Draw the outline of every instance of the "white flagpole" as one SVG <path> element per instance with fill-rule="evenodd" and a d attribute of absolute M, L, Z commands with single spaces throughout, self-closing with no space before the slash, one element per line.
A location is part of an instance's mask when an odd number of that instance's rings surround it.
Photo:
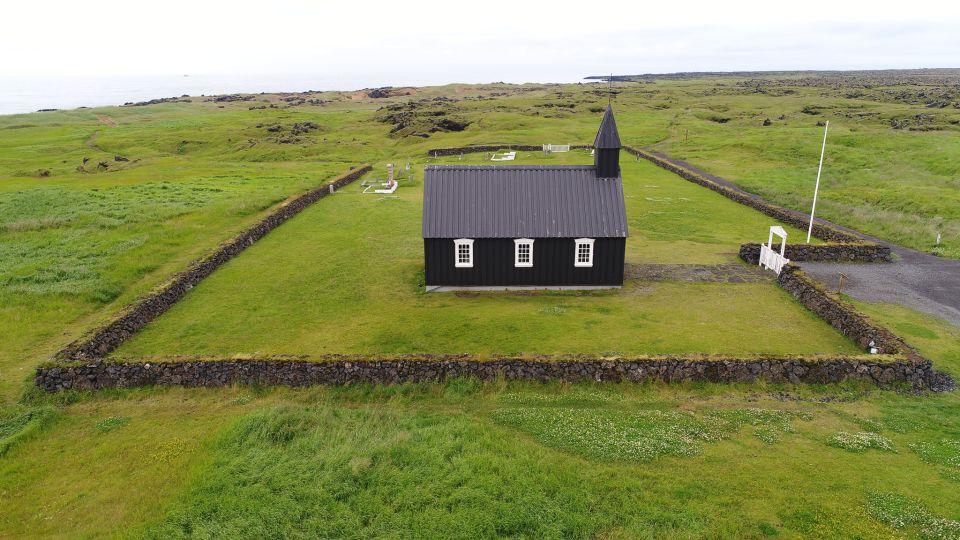
<path fill-rule="evenodd" d="M 829 125 L 829 121 L 826 121 L 822 148 L 819 166 L 817 176 L 813 201 L 807 238 L 807 243 L 810 243 L 817 199 L 822 168 L 825 150 L 825 146 L 827 137 L 827 132 Z"/>

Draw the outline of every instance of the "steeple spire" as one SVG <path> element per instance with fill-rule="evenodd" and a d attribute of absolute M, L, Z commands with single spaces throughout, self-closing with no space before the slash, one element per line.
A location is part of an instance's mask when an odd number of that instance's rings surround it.
<path fill-rule="evenodd" d="M 621 144 L 611 105 L 608 105 L 600 125 L 594 144 L 594 149 L 609 148 L 621 149 Z"/>
<path fill-rule="evenodd" d="M 622 145 L 619 136 L 611 105 L 608 105 L 603 117 L 594 142 L 595 156 L 595 164 L 598 178 L 615 178 L 620 176 L 619 159 L 619 152 Z"/>

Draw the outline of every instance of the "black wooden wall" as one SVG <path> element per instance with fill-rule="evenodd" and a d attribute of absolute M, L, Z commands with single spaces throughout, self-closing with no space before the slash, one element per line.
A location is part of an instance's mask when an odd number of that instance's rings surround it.
<path fill-rule="evenodd" d="M 535 239 L 534 246 L 533 267 L 514 267 L 514 239 L 475 239 L 473 268 L 455 268 L 453 239 L 424 239 L 426 286 L 567 286 L 590 285 L 618 286 L 623 284 L 625 238 L 596 238 L 594 245 L 593 267 L 574 267 L 575 240 L 571 238 L 545 238 Z"/>
<path fill-rule="evenodd" d="M 598 178 L 620 178 L 621 172 L 619 162 L 619 148 L 611 149 L 595 149 L 595 166 Z"/>

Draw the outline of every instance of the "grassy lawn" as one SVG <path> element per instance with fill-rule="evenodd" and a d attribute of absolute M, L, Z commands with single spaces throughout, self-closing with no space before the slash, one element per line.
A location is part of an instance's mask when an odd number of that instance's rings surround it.
<path fill-rule="evenodd" d="M 160 356 L 182 354 L 276 353 L 310 355 L 325 353 L 572 353 L 576 352 L 639 354 L 700 352 L 723 353 L 857 353 L 855 347 L 770 282 L 730 284 L 658 282 L 628 282 L 623 290 L 594 292 L 448 294 L 422 293 L 421 184 L 402 184 L 395 197 L 364 195 L 357 184 L 305 211 L 200 284 L 184 300 L 117 351 L 116 356 Z M 628 260 L 638 262 L 704 263 L 733 261 L 742 240 L 763 235 L 770 219 L 646 163 L 627 159 L 622 166 L 632 236 L 628 240 Z M 541 156 L 521 156 L 520 163 L 546 160 Z M 560 156 L 563 161 L 583 160 L 587 154 Z"/>
<path fill-rule="evenodd" d="M 167 107 L 111 109 L 0 117 L 0 325 L 5 339 L 0 340 L 0 394 L 6 399 L 19 389 L 38 361 L 49 356 L 85 328 L 106 317 L 258 219 L 270 207 L 292 195 L 311 188 L 348 169 L 348 162 L 333 160 L 262 160 L 262 156 L 233 150 L 239 140 L 223 135 L 249 119 L 210 118 L 210 111 Z M 115 127 L 98 121 L 98 117 L 110 117 Z M 48 177 L 38 176 L 37 170 L 51 171 Z M 130 161 L 114 161 L 117 155 Z"/>
<path fill-rule="evenodd" d="M 959 525 L 960 499 L 954 496 L 960 477 L 960 405 L 954 395 L 910 397 L 853 385 L 823 388 L 756 385 L 557 385 L 452 381 L 445 384 L 296 389 L 167 389 L 99 393 L 67 406 L 0 457 L 0 536 L 93 537 L 118 535 L 135 538 L 393 537 L 411 534 L 423 537 L 634 538 L 812 538 L 953 538 Z M 941 361 L 943 352 L 960 354 L 958 335 L 932 329 L 921 350 Z M 960 363 L 941 362 L 956 374 Z"/>
<path fill-rule="evenodd" d="M 94 538 L 107 536 L 136 538 L 391 537 L 401 536 L 483 538 L 502 536 L 538 538 L 955 538 L 960 516 L 960 402 L 955 394 L 912 397 L 855 385 L 816 386 L 651 384 L 647 385 L 491 383 L 458 380 L 442 384 L 308 388 L 147 389 L 33 398 L 25 404 L 0 409 L 0 537 Z M 910 337 L 920 351 L 955 376 L 960 375 L 960 329 L 908 310 L 865 304 L 860 307 Z"/>
<path fill-rule="evenodd" d="M 676 84 L 663 93 L 674 96 L 684 107 L 677 107 L 668 138 L 657 148 L 730 180 L 777 203 L 803 211 L 809 211 L 824 130 L 817 122 L 830 121 L 818 210 L 820 216 L 900 244 L 954 258 L 960 257 L 960 206 L 957 195 L 960 162 L 954 158 L 960 151 L 960 109 L 929 109 L 921 102 L 905 103 L 891 97 L 903 88 L 877 86 L 851 98 L 849 89 L 792 87 L 789 95 L 746 93 L 734 91 L 735 80 L 724 79 Z M 935 128 L 930 131 L 891 128 L 891 121 L 909 119 L 914 129 Z M 938 248 L 935 244 L 937 232 L 942 232 L 943 242 Z M 764 119 L 771 119 L 771 125 L 763 126 Z M 727 119 L 721 124 L 714 120 L 719 117 Z M 703 95 L 711 87 L 715 92 Z"/>
<path fill-rule="evenodd" d="M 357 99 L 352 93 L 317 93 L 323 105 L 293 105 L 273 94 L 231 104 L 208 101 L 0 116 L 0 538 L 313 538 L 317 537 L 736 538 L 960 538 L 960 402 L 955 394 L 913 397 L 856 385 L 575 385 L 463 381 L 421 385 L 292 388 L 153 389 L 45 396 L 29 392 L 29 377 L 36 363 L 261 216 L 269 207 L 361 162 L 416 164 L 418 182 L 402 185 L 395 198 L 361 195 L 355 185 L 305 211 L 221 269 L 119 351 L 120 355 L 365 352 L 856 352 L 853 346 L 771 283 L 632 282 L 619 292 L 461 295 L 421 293 L 420 184 L 426 149 L 476 143 L 590 143 L 608 96 L 589 85 L 441 86 L 390 100 Z M 807 209 L 822 131 L 814 123 L 830 119 L 831 133 L 819 208 L 823 216 L 919 249 L 930 249 L 935 229 L 944 232 L 943 256 L 960 257 L 956 154 L 960 113 L 897 97 L 931 91 L 932 85 L 871 86 L 763 82 L 711 78 L 618 85 L 617 120 L 625 144 L 657 147 L 788 206 Z M 733 264 L 740 243 L 765 240 L 770 219 L 650 165 L 623 156 L 631 264 Z M 960 377 L 960 329 L 901 307 L 860 303 L 861 310 L 902 336 L 941 369 Z M 545 156 L 521 152 L 520 163 L 588 163 L 586 152 Z M 468 123 L 464 131 L 432 130 L 441 116 Z M 934 131 L 893 130 L 891 118 L 938 129 Z M 314 123 L 295 135 L 294 124 Z M 456 156 L 430 162 L 459 163 Z"/>

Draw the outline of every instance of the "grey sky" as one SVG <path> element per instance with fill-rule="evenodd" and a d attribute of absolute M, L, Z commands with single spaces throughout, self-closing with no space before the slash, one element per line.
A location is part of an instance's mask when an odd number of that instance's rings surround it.
<path fill-rule="evenodd" d="M 331 3 L 287 0 L 264 2 L 181 0 L 150 2 L 94 0 L 83 2 L 18 1 L 4 6 L 5 31 L 0 34 L 0 74 L 7 77 L 102 75 L 257 74 L 337 74 L 339 80 L 375 80 L 387 84 L 428 84 L 448 82 L 529 81 L 572 81 L 588 74 L 783 69 L 854 69 L 960 66 L 960 9 L 957 2 L 910 4 L 822 2 L 657 2 L 511 2 L 492 0 L 463 7 L 455 1 L 377 3 L 369 0 Z"/>

